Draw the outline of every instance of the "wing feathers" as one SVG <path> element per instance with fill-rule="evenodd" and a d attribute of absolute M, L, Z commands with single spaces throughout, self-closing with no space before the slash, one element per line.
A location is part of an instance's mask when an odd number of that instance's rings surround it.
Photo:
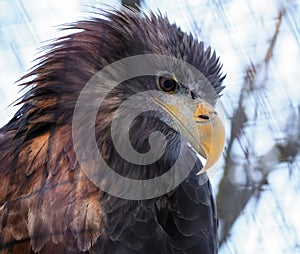
<path fill-rule="evenodd" d="M 2 203 L 0 210 L 0 246 L 8 246 L 13 243 L 19 245 L 18 241 L 30 238 L 30 244 L 34 252 L 50 250 L 63 248 L 70 251 L 87 251 L 94 245 L 103 231 L 105 225 L 101 202 L 101 191 L 89 181 L 79 167 L 72 146 L 70 132 L 63 128 L 59 128 L 52 135 L 52 151 L 48 154 L 50 133 L 46 132 L 31 140 L 27 140 L 21 148 L 14 171 L 11 164 L 6 165 L 10 172 L 1 167 L 0 173 L 3 183 L 0 187 L 1 202 L 5 202 L 6 193 L 9 185 L 9 180 L 13 172 L 14 182 L 18 183 L 9 187 L 11 197 L 6 203 Z M 0 153 L 0 163 L 7 164 L 6 159 Z M 14 140 L 4 140 L 14 146 Z M 5 155 L 13 158 L 12 154 L 7 153 Z M 23 248 L 26 243 L 22 242 Z M 105 235 L 101 235 L 104 240 Z"/>

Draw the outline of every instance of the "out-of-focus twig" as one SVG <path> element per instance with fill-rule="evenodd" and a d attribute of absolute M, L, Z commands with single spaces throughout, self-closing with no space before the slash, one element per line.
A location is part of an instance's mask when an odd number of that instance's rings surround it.
<path fill-rule="evenodd" d="M 271 58 L 272 58 L 275 45 L 277 39 L 280 31 L 281 23 L 282 25 L 282 20 L 284 13 L 284 9 L 281 9 L 279 13 L 277 20 L 278 18 L 276 25 L 275 32 L 271 40 L 269 47 L 267 51 L 264 59 L 264 63 L 267 64 L 269 63 Z"/>

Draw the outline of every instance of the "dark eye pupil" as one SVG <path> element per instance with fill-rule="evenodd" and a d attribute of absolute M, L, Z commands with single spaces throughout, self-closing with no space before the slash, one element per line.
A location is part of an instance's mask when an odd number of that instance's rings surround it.
<path fill-rule="evenodd" d="M 174 79 L 162 77 L 160 77 L 159 80 L 159 84 L 161 89 L 166 92 L 170 92 L 175 91 L 177 87 L 177 83 Z"/>

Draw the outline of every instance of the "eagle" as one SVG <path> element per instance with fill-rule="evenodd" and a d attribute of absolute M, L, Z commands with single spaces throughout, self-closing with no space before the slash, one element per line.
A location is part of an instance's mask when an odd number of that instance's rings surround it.
<path fill-rule="evenodd" d="M 52 41 L 44 48 L 35 65 L 18 81 L 24 90 L 22 97 L 15 103 L 21 107 L 8 123 L 0 129 L 0 253 L 98 253 L 107 254 L 162 253 L 209 254 L 218 252 L 218 221 L 215 203 L 207 171 L 221 155 L 224 144 L 224 127 L 215 106 L 224 87 L 223 82 L 222 64 L 214 51 L 192 35 L 184 32 L 160 13 L 140 13 L 127 9 L 103 10 L 89 18 L 63 27 L 68 33 Z"/>

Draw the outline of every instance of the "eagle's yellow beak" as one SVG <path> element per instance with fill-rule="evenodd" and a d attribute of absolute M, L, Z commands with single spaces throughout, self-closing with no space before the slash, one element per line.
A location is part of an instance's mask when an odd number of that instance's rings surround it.
<path fill-rule="evenodd" d="M 224 126 L 222 122 L 217 113 L 211 105 L 205 102 L 199 102 L 194 105 L 194 112 L 184 112 L 181 107 L 173 104 L 159 102 L 155 100 L 164 110 L 168 112 L 173 119 L 178 124 L 181 133 L 198 153 L 206 159 L 206 163 L 199 173 L 202 173 L 211 168 L 218 160 L 221 156 L 224 148 L 225 140 L 225 131 Z"/>
<path fill-rule="evenodd" d="M 199 139 L 197 140 L 189 140 L 192 146 L 196 148 L 198 144 L 198 151 L 207 161 L 200 173 L 205 171 L 213 166 L 215 163 L 222 155 L 225 143 L 225 129 L 223 124 L 217 113 L 211 105 L 203 102 L 198 104 L 193 114 L 193 119 L 196 123 L 196 133 Z M 191 142 L 195 142 L 194 144 Z"/>

